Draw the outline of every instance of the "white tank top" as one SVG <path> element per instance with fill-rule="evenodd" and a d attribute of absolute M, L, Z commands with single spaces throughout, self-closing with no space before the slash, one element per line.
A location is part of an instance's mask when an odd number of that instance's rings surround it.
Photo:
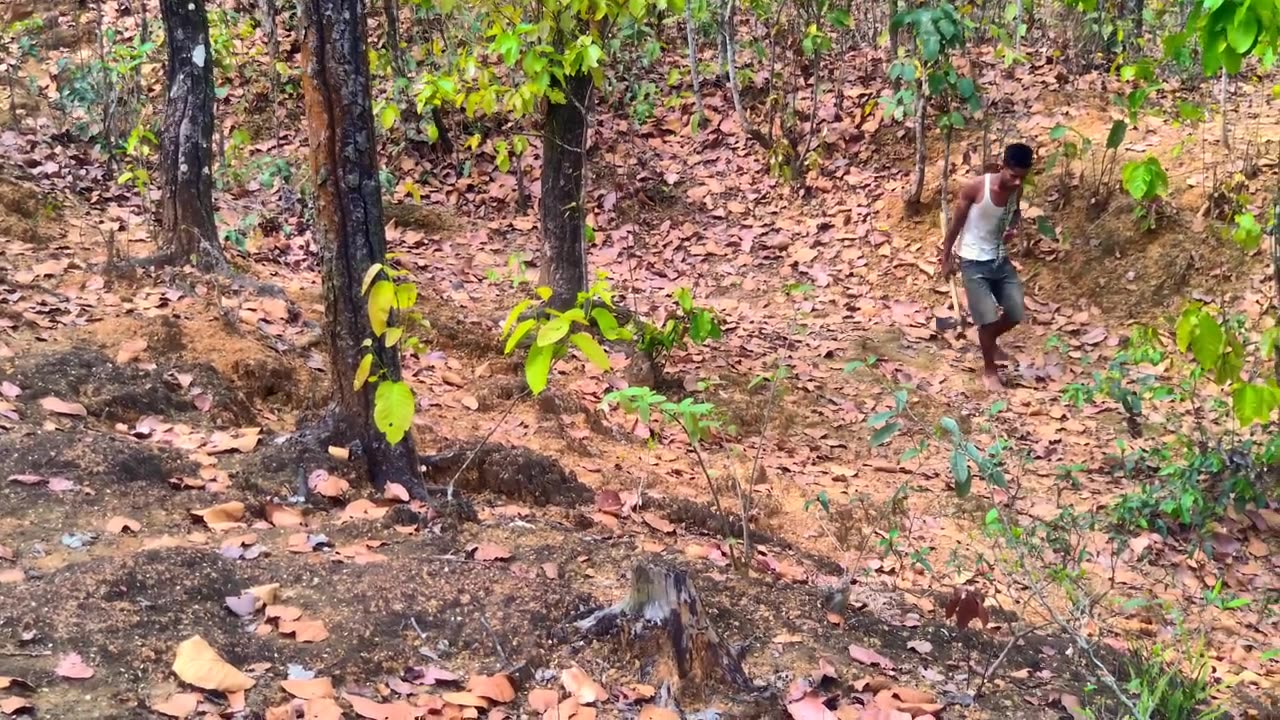
<path fill-rule="evenodd" d="M 963 260 L 988 261 L 995 260 L 1005 255 L 1003 239 L 1004 219 L 1010 202 L 1015 198 L 1011 195 L 1005 206 L 996 206 L 991 197 L 991 181 L 992 175 L 984 175 L 984 186 L 981 200 L 971 206 L 964 226 L 961 231 L 958 254 Z"/>

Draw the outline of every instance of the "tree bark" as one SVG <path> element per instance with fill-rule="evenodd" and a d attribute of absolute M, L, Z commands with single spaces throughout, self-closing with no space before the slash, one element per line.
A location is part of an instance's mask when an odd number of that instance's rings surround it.
<path fill-rule="evenodd" d="M 411 432 L 393 446 L 373 424 L 374 383 L 365 384 L 359 391 L 353 389 L 356 369 L 366 349 L 361 344 L 373 336 L 361 285 L 368 267 L 385 260 L 385 240 L 366 47 L 366 12 L 363 0 L 300 0 L 303 29 L 303 89 L 310 148 L 311 171 L 315 182 L 316 214 L 315 234 L 322 254 L 327 336 L 333 379 L 331 410 L 336 434 L 335 444 L 359 443 L 372 483 L 380 489 L 390 482 L 399 483 L 416 496 L 426 496 Z M 375 341 L 371 348 L 388 381 L 401 379 L 399 351 Z"/>
<path fill-rule="evenodd" d="M 914 177 L 912 189 L 908 199 L 908 206 L 917 206 L 922 200 L 924 185 L 927 155 L 926 141 L 927 97 L 928 85 L 923 73 L 916 101 L 916 126 L 915 131 L 916 151 Z"/>
<path fill-rule="evenodd" d="M 161 0 L 161 9 L 168 52 L 166 72 L 168 91 L 162 135 L 161 162 L 162 194 L 162 221 L 160 242 L 162 262 L 174 264 L 192 262 L 202 270 L 226 271 L 227 264 L 218 239 L 213 210 L 212 146 L 214 98 L 213 76 L 208 24 L 203 0 Z"/>
<path fill-rule="evenodd" d="M 566 98 L 563 103 L 548 102 L 544 118 L 541 181 L 542 275 L 544 283 L 552 288 L 551 307 L 562 311 L 576 304 L 578 293 L 587 291 L 587 269 L 584 200 L 586 141 L 593 82 L 589 74 L 567 75 L 560 89 Z"/>
<path fill-rule="evenodd" d="M 719 694 L 708 691 L 719 688 L 735 691 L 753 690 L 754 686 L 742 666 L 738 654 L 718 636 L 685 571 L 659 565 L 640 563 L 633 567 L 631 589 L 627 596 L 613 606 L 597 612 L 576 624 L 581 631 L 597 635 L 618 629 L 630 655 L 641 663 L 646 680 L 681 698 L 703 698 Z"/>

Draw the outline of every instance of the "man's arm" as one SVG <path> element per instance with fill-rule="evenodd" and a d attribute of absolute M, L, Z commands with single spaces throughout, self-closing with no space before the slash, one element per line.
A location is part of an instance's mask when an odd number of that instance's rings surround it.
<path fill-rule="evenodd" d="M 952 256 L 954 244 L 965 224 L 970 210 L 976 199 L 975 189 L 976 181 L 968 181 L 961 189 L 952 209 L 952 216 L 945 232 L 941 252 L 944 263 Z"/>

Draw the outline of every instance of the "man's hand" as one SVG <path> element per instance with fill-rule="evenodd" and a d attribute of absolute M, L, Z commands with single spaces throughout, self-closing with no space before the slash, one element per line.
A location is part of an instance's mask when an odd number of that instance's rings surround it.
<path fill-rule="evenodd" d="M 944 279 L 949 279 L 956 271 L 955 257 L 953 253 L 944 251 L 940 253 L 939 263 L 942 275 Z"/>

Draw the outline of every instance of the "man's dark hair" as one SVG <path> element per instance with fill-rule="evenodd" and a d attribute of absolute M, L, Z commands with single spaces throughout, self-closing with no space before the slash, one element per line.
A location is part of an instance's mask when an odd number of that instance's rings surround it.
<path fill-rule="evenodd" d="M 1034 154 L 1032 149 L 1029 145 L 1022 143 L 1014 143 L 1007 146 L 1004 153 L 1003 164 L 1007 167 L 1023 170 L 1030 170 L 1032 166 L 1034 158 Z"/>

